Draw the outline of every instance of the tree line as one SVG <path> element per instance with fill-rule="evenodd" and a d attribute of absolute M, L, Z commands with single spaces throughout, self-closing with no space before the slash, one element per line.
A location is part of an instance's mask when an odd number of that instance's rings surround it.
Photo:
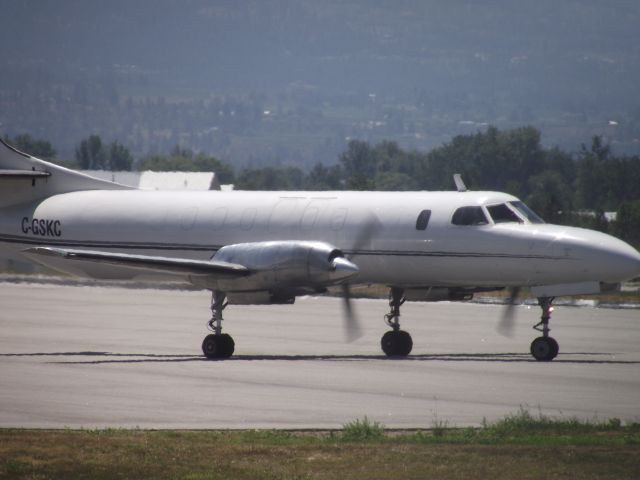
<path fill-rule="evenodd" d="M 582 145 L 576 153 L 542 146 L 540 132 L 531 126 L 502 131 L 490 126 L 486 131 L 457 136 L 442 146 L 427 152 L 402 149 L 397 143 L 385 141 L 373 145 L 362 140 L 352 140 L 340 155 L 336 164 L 326 165 L 319 163 L 307 171 L 294 167 L 243 168 L 236 172 L 232 166 L 211 156 L 178 146 L 167 154 L 152 154 L 135 161 L 127 148 L 117 142 L 106 144 L 96 134 L 81 141 L 75 151 L 75 161 L 66 165 L 83 169 L 181 171 L 215 171 L 222 183 L 234 183 L 237 189 L 256 190 L 449 190 L 453 188 L 452 174 L 461 173 L 468 187 L 475 190 L 497 190 L 514 194 L 525 201 L 548 222 L 593 228 L 614 234 L 635 245 L 640 246 L 640 156 L 616 156 L 600 136 L 593 137 L 590 145 Z M 36 156 L 55 161 L 56 152 L 49 142 L 34 139 L 27 135 L 19 135 L 8 141 L 20 149 Z M 605 212 L 617 212 L 617 219 L 611 223 L 605 217 Z"/>

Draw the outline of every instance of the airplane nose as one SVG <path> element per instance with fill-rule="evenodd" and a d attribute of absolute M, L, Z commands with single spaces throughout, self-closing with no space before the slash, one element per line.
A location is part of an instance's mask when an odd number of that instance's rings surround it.
<path fill-rule="evenodd" d="M 359 273 L 359 269 L 356 265 L 345 258 L 341 257 L 336 257 L 338 258 L 333 259 L 331 263 L 329 276 L 332 281 L 335 282 L 343 281 L 354 276 Z"/>
<path fill-rule="evenodd" d="M 634 278 L 640 277 L 640 252 L 636 251 L 635 254 L 635 273 L 633 277 Z M 631 261 L 633 262 L 634 260 L 632 259 Z"/>
<path fill-rule="evenodd" d="M 626 272 L 627 279 L 631 279 L 640 276 L 640 253 L 632 247 L 624 242 L 618 240 L 619 244 L 614 247 L 613 251 L 614 261 L 618 264 L 621 271 Z"/>
<path fill-rule="evenodd" d="M 599 257 L 599 261 L 600 269 L 607 278 L 602 278 L 603 281 L 613 281 L 618 282 L 632 279 L 640 276 L 640 252 L 625 242 L 609 235 L 601 234 L 596 245 L 591 245 L 592 250 L 596 255 L 592 256 L 592 261 Z"/>

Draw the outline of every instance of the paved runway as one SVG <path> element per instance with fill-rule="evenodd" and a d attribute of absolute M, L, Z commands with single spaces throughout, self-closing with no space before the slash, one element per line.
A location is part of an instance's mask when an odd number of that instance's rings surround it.
<path fill-rule="evenodd" d="M 226 310 L 225 328 L 236 340 L 236 355 L 227 361 L 206 361 L 199 355 L 208 313 L 208 293 L 0 283 L 0 427 L 92 428 L 97 427 L 187 428 L 336 428 L 365 415 L 392 428 L 429 427 L 444 420 L 451 426 L 479 425 L 483 419 L 494 420 L 522 408 L 555 416 L 640 421 L 640 311 L 566 307 L 557 308 L 551 325 L 561 353 L 553 363 L 536 363 L 527 352 L 535 333 L 531 328 L 539 316 L 539 308 L 518 307 L 518 323 L 513 340 L 502 337 L 494 331 L 502 307 L 459 303 L 408 303 L 403 306 L 402 326 L 414 336 L 414 354 L 405 360 L 385 359 L 379 349 L 379 338 L 386 329 L 381 318 L 388 308 L 385 301 L 359 300 L 355 304 L 366 334 L 351 345 L 343 342 L 340 300 L 328 298 L 301 299 L 293 306 L 231 306 Z"/>

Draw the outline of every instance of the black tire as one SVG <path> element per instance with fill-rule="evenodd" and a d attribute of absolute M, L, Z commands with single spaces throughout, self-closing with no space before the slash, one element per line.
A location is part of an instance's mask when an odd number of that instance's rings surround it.
<path fill-rule="evenodd" d="M 550 361 L 554 359 L 557 354 L 559 349 L 557 342 L 553 338 L 549 337 L 537 337 L 531 344 L 530 351 L 532 355 L 536 360 L 541 361 Z"/>
<path fill-rule="evenodd" d="M 408 332 L 399 330 L 400 331 L 389 331 L 384 334 L 381 340 L 381 347 L 384 353 L 388 356 L 406 356 L 411 352 L 413 344 L 411 336 Z"/>
<path fill-rule="evenodd" d="M 208 334 L 204 339 L 202 343 L 202 350 L 205 357 L 210 359 L 217 358 L 219 354 L 220 348 L 216 335 L 212 334 Z"/>
<path fill-rule="evenodd" d="M 395 352 L 397 348 L 397 338 L 394 331 L 388 331 L 382 336 L 381 341 L 381 347 L 383 351 L 387 356 L 391 356 L 395 355 Z"/>
<path fill-rule="evenodd" d="M 557 341 L 553 338 L 552 337 L 548 337 L 548 340 L 552 346 L 553 350 L 551 360 L 555 358 L 558 355 L 559 351 L 559 345 Z"/>
<path fill-rule="evenodd" d="M 404 331 L 399 331 L 397 332 L 400 342 L 399 349 L 396 355 L 405 356 L 409 355 L 412 349 L 413 345 L 412 338 L 408 332 Z"/>
<path fill-rule="evenodd" d="M 202 351 L 206 358 L 211 359 L 228 358 L 232 356 L 235 348 L 235 344 L 233 338 L 227 334 L 216 335 L 210 334 L 204 338 L 202 345 Z"/>
<path fill-rule="evenodd" d="M 222 343 L 221 354 L 220 358 L 228 358 L 232 356 L 234 352 L 235 347 L 235 343 L 233 339 L 230 335 L 226 334 L 221 334 L 220 339 Z"/>

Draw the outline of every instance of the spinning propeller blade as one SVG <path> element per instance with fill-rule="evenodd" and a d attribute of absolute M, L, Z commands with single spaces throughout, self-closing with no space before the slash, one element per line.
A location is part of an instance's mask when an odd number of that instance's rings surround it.
<path fill-rule="evenodd" d="M 342 286 L 343 298 L 344 324 L 345 337 L 347 342 L 352 342 L 361 337 L 363 333 L 362 332 L 357 315 L 355 314 L 351 296 L 349 284 L 345 283 Z"/>
<path fill-rule="evenodd" d="M 511 292 L 509 297 L 501 319 L 497 326 L 496 330 L 502 335 L 510 338 L 513 337 L 513 332 L 515 325 L 515 312 L 516 302 L 520 292 L 520 287 L 514 287 L 509 290 Z"/>
<path fill-rule="evenodd" d="M 344 282 L 342 286 L 345 335 L 347 342 L 352 342 L 361 337 L 363 334 L 358 318 L 354 310 L 349 282 Z M 352 260 L 363 247 L 370 242 L 372 236 L 383 226 L 375 214 L 370 213 L 367 218 L 362 227 L 357 233 L 349 255 L 349 260 Z"/>

